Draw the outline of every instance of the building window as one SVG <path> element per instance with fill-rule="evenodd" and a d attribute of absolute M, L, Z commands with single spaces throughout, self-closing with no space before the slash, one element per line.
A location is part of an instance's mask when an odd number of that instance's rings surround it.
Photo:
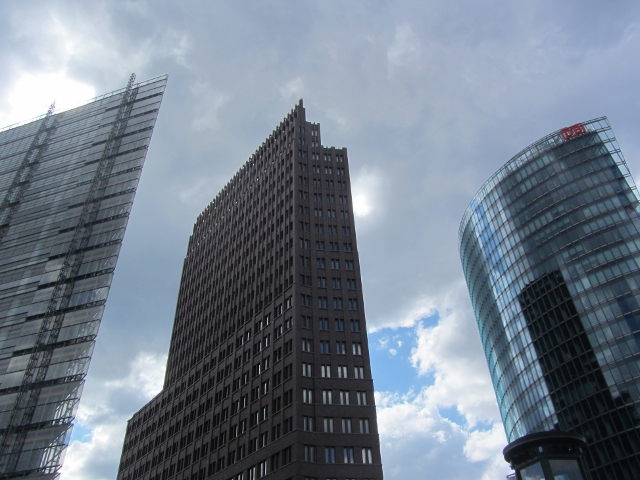
<path fill-rule="evenodd" d="M 312 377 L 312 364 L 308 363 L 302 363 L 302 376 L 305 377 Z"/>
<path fill-rule="evenodd" d="M 336 459 L 335 454 L 335 447 L 325 447 L 325 463 L 330 464 L 331 464 L 335 463 Z M 363 459 L 364 457 L 364 452 L 363 454 Z"/>
<path fill-rule="evenodd" d="M 362 344 L 359 342 L 353 342 L 352 345 L 352 351 L 353 355 L 362 355 Z"/>
<path fill-rule="evenodd" d="M 358 300 L 354 298 L 350 298 L 349 300 L 348 298 L 348 306 L 349 310 L 357 310 L 358 308 Z"/>
<path fill-rule="evenodd" d="M 339 270 L 340 268 L 340 260 L 338 259 L 331 259 L 330 264 L 330 268 L 334 270 Z"/>
<path fill-rule="evenodd" d="M 317 287 L 320 288 L 326 288 L 327 283 L 326 281 L 326 277 L 318 277 L 317 280 Z"/>
<path fill-rule="evenodd" d="M 326 318 L 321 318 L 318 320 L 319 330 L 324 331 L 328 331 L 329 329 L 329 320 Z"/>
<path fill-rule="evenodd" d="M 364 367 L 362 366 L 354 366 L 354 378 L 359 379 L 364 379 Z"/>
<path fill-rule="evenodd" d="M 346 342 L 341 341 L 337 341 L 339 342 L 336 342 L 336 353 L 342 355 L 346 355 Z"/>
<path fill-rule="evenodd" d="M 344 447 L 343 452 L 344 450 L 344 463 L 355 463 L 354 447 Z"/>
<path fill-rule="evenodd" d="M 334 277 L 333 279 L 332 277 L 332 287 L 335 289 L 341 289 L 341 279 L 339 278 Z"/>
<path fill-rule="evenodd" d="M 335 330 L 338 331 L 344 331 L 344 320 L 342 319 L 335 319 Z"/>
<path fill-rule="evenodd" d="M 321 309 L 327 309 L 328 301 L 326 296 L 319 296 L 318 299 L 318 308 Z"/>
<path fill-rule="evenodd" d="M 304 388 L 302 391 L 303 399 L 303 403 L 308 404 L 312 404 L 313 402 L 313 390 Z"/>
<path fill-rule="evenodd" d="M 322 393 L 323 400 L 323 404 L 328 405 L 332 404 L 332 390 L 323 390 Z"/>
<path fill-rule="evenodd" d="M 330 417 L 327 417 L 323 419 L 323 431 L 326 433 L 333 433 L 334 431 L 334 419 Z"/>
<path fill-rule="evenodd" d="M 316 447 L 312 445 L 304 445 L 304 456 L 305 462 L 315 463 L 316 459 Z"/>
<path fill-rule="evenodd" d="M 343 308 L 343 302 L 342 298 L 336 297 L 334 297 L 333 300 L 333 309 L 336 310 L 342 310 Z"/>
<path fill-rule="evenodd" d="M 302 350 L 304 352 L 312 352 L 312 341 L 309 339 L 304 338 L 301 340 Z"/>
<path fill-rule="evenodd" d="M 347 288 L 351 290 L 355 290 L 356 288 L 356 280 L 350 278 L 346 280 L 347 284 Z"/>
<path fill-rule="evenodd" d="M 339 365 L 337 368 L 338 378 L 348 378 L 347 367 L 346 365 Z"/>
<path fill-rule="evenodd" d="M 309 295 L 301 294 L 300 299 L 301 305 L 304 306 L 312 306 L 312 299 L 311 295 Z"/>
<path fill-rule="evenodd" d="M 358 391 L 357 393 L 356 391 L 357 404 L 360 405 L 367 405 L 367 396 L 365 391 Z"/>
<path fill-rule="evenodd" d="M 372 449 L 367 447 L 363 447 L 362 450 L 362 463 L 367 464 L 372 464 Z"/>
<path fill-rule="evenodd" d="M 330 342 L 325 340 L 321 340 L 323 341 L 320 341 L 320 353 L 323 354 L 329 354 L 330 352 Z"/>
<path fill-rule="evenodd" d="M 303 315 L 301 318 L 301 320 L 302 328 L 309 329 L 313 328 L 312 327 L 312 318 L 311 316 Z"/>
<path fill-rule="evenodd" d="M 367 418 L 360 418 L 359 421 L 360 433 L 366 434 L 370 433 L 370 428 L 369 419 Z"/>
<path fill-rule="evenodd" d="M 354 332 L 360 332 L 360 323 L 358 319 L 353 319 L 351 320 L 350 321 L 351 331 Z"/>
<path fill-rule="evenodd" d="M 324 364 L 322 365 L 321 366 L 321 377 L 324 378 L 330 378 L 331 376 L 331 365 Z"/>
<path fill-rule="evenodd" d="M 352 419 L 350 418 L 342 418 L 341 422 L 342 432 L 345 433 L 352 433 Z"/>
<path fill-rule="evenodd" d="M 339 401 L 340 405 L 349 405 L 349 392 L 344 390 L 339 392 Z"/>
<path fill-rule="evenodd" d="M 320 269 L 324 269 L 325 267 L 325 259 L 323 258 L 316 258 L 316 268 Z"/>
<path fill-rule="evenodd" d="M 314 417 L 308 416 L 304 416 L 303 419 L 303 427 L 304 431 L 311 432 L 315 431 L 314 430 Z"/>

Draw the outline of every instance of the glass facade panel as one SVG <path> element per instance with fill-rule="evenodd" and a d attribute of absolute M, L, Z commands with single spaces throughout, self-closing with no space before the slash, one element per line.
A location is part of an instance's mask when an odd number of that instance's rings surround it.
<path fill-rule="evenodd" d="M 0 473 L 3 478 L 53 478 L 57 476 L 70 431 L 110 284 L 126 223 L 167 78 L 163 77 L 136 84 L 133 76 L 127 88 L 101 97 L 86 105 L 58 114 L 48 113 L 36 121 L 0 132 Z M 147 105 L 138 118 L 131 117 L 141 102 Z M 128 145 L 133 137 L 140 143 L 134 151 Z"/>
<path fill-rule="evenodd" d="M 571 127 L 580 134 L 571 136 L 565 128 L 549 135 L 517 154 L 480 189 L 465 213 L 460 229 L 460 251 L 464 272 L 507 436 L 510 442 L 530 433 L 558 429 L 584 436 L 590 446 L 589 467 L 593 478 L 640 478 L 639 378 L 637 373 L 640 356 L 640 211 L 636 189 L 606 118 L 600 118 Z"/>

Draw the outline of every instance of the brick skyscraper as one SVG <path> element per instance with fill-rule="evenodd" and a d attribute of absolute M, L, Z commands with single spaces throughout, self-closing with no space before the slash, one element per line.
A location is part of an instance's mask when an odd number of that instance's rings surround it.
<path fill-rule="evenodd" d="M 120 480 L 216 479 L 253 480 L 265 477 L 284 480 L 383 479 L 354 224 L 346 150 L 321 146 L 319 125 L 307 122 L 301 101 L 213 200 L 196 221 L 184 265 L 163 391 L 129 420 L 118 476 Z"/>

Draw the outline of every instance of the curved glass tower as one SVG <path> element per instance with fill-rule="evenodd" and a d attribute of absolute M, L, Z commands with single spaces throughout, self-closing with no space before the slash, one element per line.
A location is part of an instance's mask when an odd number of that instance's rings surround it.
<path fill-rule="evenodd" d="M 462 264 L 506 433 L 510 442 L 530 433 L 557 429 L 583 436 L 589 445 L 588 465 L 593 479 L 640 478 L 640 211 L 637 192 L 606 118 L 599 118 L 551 133 L 516 155 L 484 184 L 465 212 L 459 233 Z"/>

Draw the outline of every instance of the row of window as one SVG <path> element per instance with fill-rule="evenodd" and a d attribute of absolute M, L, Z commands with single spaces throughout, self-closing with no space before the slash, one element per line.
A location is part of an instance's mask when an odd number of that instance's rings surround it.
<path fill-rule="evenodd" d="M 340 447 L 328 446 L 324 448 L 324 463 L 329 464 L 340 463 L 351 464 L 356 463 L 356 447 Z M 304 445 L 304 458 L 306 462 L 315 463 L 319 461 L 317 454 L 318 447 L 314 445 Z M 372 449 L 368 447 L 362 447 L 360 450 L 360 463 L 367 464 L 373 464 Z"/>
<path fill-rule="evenodd" d="M 341 167 L 334 168 L 331 166 L 324 166 L 324 168 L 319 165 L 313 164 L 311 168 L 312 173 L 319 174 L 323 173 L 327 175 L 331 175 L 335 172 L 338 176 L 345 176 L 345 168 Z"/>
<path fill-rule="evenodd" d="M 342 244 L 342 251 L 340 248 L 340 242 L 328 242 L 328 249 L 325 241 L 315 241 L 315 249 L 320 251 L 324 251 L 326 250 L 339 252 L 340 251 L 349 252 L 353 252 L 353 244 L 350 242 L 346 242 Z M 309 248 L 309 240 L 301 237 L 299 240 L 299 244 L 300 248 L 307 249 Z"/>
<path fill-rule="evenodd" d="M 316 207 L 314 210 L 314 217 L 321 217 L 325 216 L 328 218 L 338 218 L 338 213 L 336 209 L 328 209 L 324 210 Z M 346 220 L 350 220 L 350 212 L 347 210 L 340 210 L 339 214 L 339 218 Z"/>
<path fill-rule="evenodd" d="M 344 158 L 342 154 L 335 154 L 335 163 L 344 163 Z M 330 154 L 323 154 L 323 161 L 328 162 L 334 161 L 334 157 Z M 320 153 L 311 152 L 311 159 L 318 161 L 320 160 Z M 299 163 L 301 167 L 306 168 L 307 164 L 300 162 Z M 302 155 L 302 151 L 299 150 L 300 158 L 306 158 Z M 311 132 L 312 137 L 314 132 L 313 129 Z M 318 133 L 314 136 L 318 137 Z"/>
<path fill-rule="evenodd" d="M 339 270 L 341 267 L 341 262 L 339 258 L 332 258 L 328 261 L 323 257 L 316 257 L 315 260 L 315 265 L 317 269 L 324 269 L 329 265 L 330 269 L 335 270 Z M 344 261 L 344 269 L 347 271 L 355 271 L 355 264 L 354 260 L 348 259 Z M 302 267 L 310 267 L 311 262 L 309 257 L 301 256 L 300 258 Z M 306 244 L 309 242 L 301 238 L 300 240 L 301 244 Z M 324 246 L 324 242 L 320 242 Z"/>
<path fill-rule="evenodd" d="M 327 189 L 338 189 L 347 190 L 347 182 L 343 180 L 338 180 L 336 181 L 327 179 L 323 182 L 320 178 L 313 178 L 312 180 L 314 189 L 319 189 L 323 187 L 323 186 Z M 298 181 L 300 186 L 307 187 L 309 186 L 309 178 L 306 176 L 299 176 Z"/>
<path fill-rule="evenodd" d="M 349 378 L 348 373 L 348 365 L 339 365 L 335 367 L 335 369 L 337 378 Z M 313 364 L 304 362 L 301 364 L 302 370 L 302 377 L 313 377 Z M 332 378 L 332 366 L 324 363 L 321 367 L 321 378 Z M 364 378 L 364 367 L 354 367 L 354 376 L 353 378 L 362 379 Z M 355 376 L 356 375 L 362 375 L 360 376 Z"/>
<path fill-rule="evenodd" d="M 333 297 L 331 303 L 333 310 L 344 310 L 344 299 L 340 297 Z M 300 298 L 300 302 L 302 306 L 313 307 L 312 295 L 301 294 Z M 324 296 L 318 296 L 316 306 L 320 309 L 327 309 L 329 304 L 328 297 Z M 348 298 L 346 304 L 348 310 L 358 310 L 359 306 L 358 298 Z"/>
<path fill-rule="evenodd" d="M 327 433 L 333 433 L 338 431 L 335 427 L 338 423 L 333 417 L 324 417 L 322 420 L 322 432 Z M 340 425 L 342 433 L 356 433 L 353 427 L 353 419 L 349 417 L 340 418 L 339 426 Z M 312 432 L 316 431 L 315 417 L 307 416 L 303 416 L 303 431 Z M 359 429 L 357 433 L 368 434 L 370 433 L 370 422 L 368 418 L 359 418 L 357 424 Z"/>
<path fill-rule="evenodd" d="M 333 289 L 342 289 L 344 285 L 347 289 L 351 290 L 355 290 L 357 283 L 355 278 L 351 278 L 343 279 L 339 277 L 334 277 L 328 278 L 324 276 L 318 276 L 316 279 L 316 286 L 319 288 L 328 288 L 329 284 Z M 312 286 L 312 277 L 309 275 L 300 274 L 300 281 L 303 286 Z"/>
<path fill-rule="evenodd" d="M 339 405 L 351 405 L 351 394 L 355 393 L 355 405 L 362 406 L 368 405 L 367 395 L 367 391 L 361 391 L 351 392 L 347 390 L 341 390 L 337 392 L 336 398 Z M 302 400 L 304 404 L 314 404 L 314 389 L 304 388 L 302 390 Z M 334 390 L 322 390 L 321 392 L 322 404 L 327 405 L 334 404 Z"/>
<path fill-rule="evenodd" d="M 313 199 L 314 203 L 320 203 L 324 200 L 328 203 L 336 203 L 336 195 L 333 194 L 313 193 Z M 348 205 L 349 201 L 349 197 L 346 195 L 338 195 L 337 197 L 339 204 L 344 205 Z M 303 190 L 299 190 L 299 195 L 302 200 L 308 199 L 308 192 Z"/>
<path fill-rule="evenodd" d="M 317 321 L 318 329 L 321 331 L 330 331 L 330 320 L 327 318 L 318 318 Z M 301 318 L 301 324 L 302 328 L 307 329 L 313 329 L 313 319 L 311 316 L 307 316 L 303 315 Z M 345 331 L 345 320 L 339 318 L 334 320 L 334 327 L 335 331 Z M 350 328 L 352 332 L 360 332 L 361 327 L 359 319 L 350 319 Z"/>
<path fill-rule="evenodd" d="M 321 234 L 327 233 L 330 235 L 338 235 L 340 231 L 344 235 L 350 235 L 351 231 L 350 227 L 341 227 L 339 231 L 339 225 L 331 224 L 314 223 L 314 233 Z M 309 222 L 299 221 L 300 232 L 306 233 L 310 233 L 311 231 Z M 346 250 L 353 247 L 351 243 L 344 243 L 345 249 Z"/>
<path fill-rule="evenodd" d="M 346 355 L 348 349 L 346 341 L 335 341 L 335 353 L 339 355 Z M 319 345 L 320 348 L 319 352 L 323 354 L 328 354 L 332 353 L 331 344 L 330 340 L 320 340 Z M 308 338 L 303 338 L 301 341 L 301 348 L 303 352 L 311 353 L 313 350 L 313 340 Z M 362 342 L 352 342 L 351 347 L 351 353 L 358 356 L 362 355 Z"/>

